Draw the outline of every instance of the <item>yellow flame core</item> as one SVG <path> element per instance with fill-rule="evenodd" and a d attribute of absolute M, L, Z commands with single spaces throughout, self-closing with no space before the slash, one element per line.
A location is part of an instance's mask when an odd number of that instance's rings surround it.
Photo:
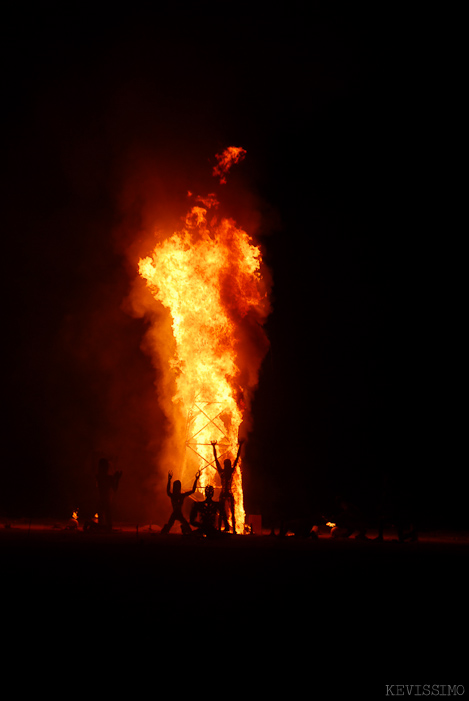
<path fill-rule="evenodd" d="M 244 411 L 243 388 L 240 384 L 240 361 L 238 351 L 238 326 L 253 309 L 265 310 L 267 302 L 261 279 L 261 253 L 248 234 L 229 219 L 207 221 L 207 208 L 195 205 L 187 215 L 184 229 L 156 245 L 152 255 L 139 261 L 139 273 L 145 280 L 151 292 L 171 313 L 173 335 L 176 342 L 176 354 L 169 362 L 176 377 L 176 392 L 172 402 L 182 402 L 187 420 L 187 444 L 190 454 L 188 471 L 202 470 L 199 486 L 201 490 L 208 484 L 218 486 L 220 482 L 214 465 L 212 441 L 216 441 L 220 464 L 227 458 L 234 460 L 237 451 L 238 433 Z M 237 533 L 244 529 L 244 514 L 241 464 L 239 460 L 233 483 Z"/>

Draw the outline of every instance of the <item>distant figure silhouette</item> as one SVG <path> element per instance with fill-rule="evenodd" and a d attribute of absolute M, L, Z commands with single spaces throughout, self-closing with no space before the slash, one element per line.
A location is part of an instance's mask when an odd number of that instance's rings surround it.
<path fill-rule="evenodd" d="M 175 521 L 179 521 L 181 525 L 181 529 L 184 534 L 192 533 L 189 523 L 182 513 L 182 508 L 185 498 L 194 493 L 196 489 L 198 480 L 200 476 L 200 472 L 196 473 L 192 489 L 186 492 L 181 492 L 181 484 L 180 480 L 174 480 L 173 489 L 171 493 L 171 489 L 172 471 L 168 472 L 167 493 L 171 500 L 173 511 L 168 521 L 163 527 L 161 531 L 162 534 L 169 533 Z"/>
<path fill-rule="evenodd" d="M 112 501 L 113 493 L 117 491 L 118 485 L 123 472 L 117 471 L 110 475 L 110 461 L 105 458 L 101 458 L 98 463 L 97 482 L 99 497 L 99 525 L 103 525 L 108 529 L 112 529 Z"/>
<path fill-rule="evenodd" d="M 399 542 L 414 541 L 418 541 L 418 533 L 416 499 L 413 486 L 409 481 L 401 486 L 396 501 L 396 512 L 395 519 Z"/>
<path fill-rule="evenodd" d="M 381 489 L 378 500 L 378 533 L 377 540 L 384 540 L 384 526 L 394 526 L 397 532 L 399 542 L 412 541 L 418 540 L 418 520 L 416 490 L 412 480 L 395 474 L 391 475 L 384 473 L 381 478 Z"/>
<path fill-rule="evenodd" d="M 336 497 L 338 511 L 334 519 L 338 522 L 331 530 L 331 536 L 335 538 L 340 537 L 350 537 L 354 532 L 358 531 L 354 538 L 367 540 L 366 531 L 366 522 L 363 513 L 357 504 L 353 501 L 340 494 Z"/>
<path fill-rule="evenodd" d="M 196 528 L 195 534 L 210 537 L 216 537 L 221 534 L 217 529 L 216 524 L 217 516 L 219 513 L 219 503 L 213 500 L 214 490 L 213 486 L 207 485 L 205 489 L 205 500 L 202 502 L 195 502 L 192 507 L 190 517 L 190 524 Z"/>
<path fill-rule="evenodd" d="M 224 526 L 225 531 L 229 531 L 230 528 L 226 511 L 226 504 L 228 501 L 230 509 L 232 521 L 233 533 L 236 533 L 235 510 L 235 503 L 232 491 L 232 481 L 239 459 L 241 448 L 244 441 L 240 439 L 236 458 L 232 466 L 231 459 L 225 459 L 223 469 L 218 460 L 216 449 L 216 441 L 211 441 L 213 448 L 214 457 L 216 462 L 216 468 L 221 480 L 222 485 L 219 504 L 220 506 L 220 517 Z"/>

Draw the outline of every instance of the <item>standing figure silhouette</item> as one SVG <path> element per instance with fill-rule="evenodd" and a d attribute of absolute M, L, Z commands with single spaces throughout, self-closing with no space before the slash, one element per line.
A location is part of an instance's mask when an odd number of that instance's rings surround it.
<path fill-rule="evenodd" d="M 222 486 L 219 503 L 220 505 L 220 517 L 224 526 L 225 531 L 229 531 L 230 527 L 226 510 L 226 503 L 228 502 L 231 513 L 233 533 L 236 533 L 235 508 L 234 496 L 232 490 L 232 483 L 234 474 L 239 460 L 241 448 L 244 441 L 240 440 L 236 457 L 233 465 L 230 459 L 224 459 L 223 469 L 219 462 L 216 450 L 216 441 L 210 441 L 213 447 L 213 451 L 216 464 L 216 468 L 221 480 Z"/>
<path fill-rule="evenodd" d="M 111 465 L 109 460 L 105 458 L 100 458 L 98 465 L 98 470 L 96 478 L 99 496 L 99 526 L 104 525 L 105 529 L 112 530 L 113 525 L 112 514 L 112 501 L 113 493 L 117 491 L 122 472 L 118 471 L 114 472 L 114 474 L 110 474 L 110 469 Z"/>
<path fill-rule="evenodd" d="M 184 492 L 181 491 L 181 484 L 180 480 L 174 480 L 173 489 L 171 493 L 171 489 L 172 471 L 168 471 L 167 494 L 171 501 L 173 510 L 168 521 L 163 527 L 161 531 L 162 534 L 169 533 L 175 521 L 179 521 L 181 525 L 181 529 L 184 534 L 192 533 L 189 523 L 182 513 L 182 508 L 185 498 L 191 495 L 195 492 L 200 474 L 200 472 L 196 473 L 194 482 L 191 490 Z"/>

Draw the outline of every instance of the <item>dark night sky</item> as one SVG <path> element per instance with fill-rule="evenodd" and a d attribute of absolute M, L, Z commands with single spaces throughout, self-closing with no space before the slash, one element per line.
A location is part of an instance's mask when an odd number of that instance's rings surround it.
<path fill-rule="evenodd" d="M 410 477 L 422 496 L 423 512 L 450 524 L 462 507 L 463 476 L 437 418 L 443 410 L 425 382 L 433 362 L 418 351 L 419 324 L 428 324 L 431 304 L 420 306 L 417 323 L 413 305 L 423 298 L 414 258 L 421 244 L 415 238 L 415 214 L 406 214 L 419 155 L 415 111 L 418 95 L 390 26 L 380 18 L 314 12 L 305 16 L 294 8 L 252 13 L 234 4 L 231 17 L 223 4 L 213 14 L 203 2 L 192 9 L 121 11 L 104 17 L 88 14 L 11 16 L 5 25 L 2 124 L 4 164 L 3 246 L 4 380 L 5 409 L 0 514 L 61 514 L 80 504 L 91 504 L 92 463 L 100 449 L 115 450 L 127 474 L 120 505 L 122 518 L 152 518 L 151 455 L 159 441 L 152 427 L 164 425 L 153 393 L 154 371 L 140 347 L 145 326 L 122 309 L 133 275 L 125 250 L 166 203 L 209 180 L 211 158 L 226 145 L 242 145 L 249 154 L 232 177 L 255 196 L 264 217 L 263 247 L 274 278 L 273 313 L 266 326 L 272 346 L 264 362 L 254 408 L 255 429 L 248 445 L 247 508 L 266 510 L 279 501 L 293 513 L 342 489 L 367 497 L 384 470 Z M 439 308 L 430 324 L 436 337 L 445 321 Z M 443 389 L 433 375 L 432 390 Z"/>

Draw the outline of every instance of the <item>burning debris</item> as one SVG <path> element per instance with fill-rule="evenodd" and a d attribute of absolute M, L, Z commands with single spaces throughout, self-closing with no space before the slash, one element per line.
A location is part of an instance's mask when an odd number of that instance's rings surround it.
<path fill-rule="evenodd" d="M 79 525 L 78 515 L 79 511 L 78 509 L 75 509 L 72 513 L 69 520 L 67 528 L 70 530 L 74 530 L 78 529 Z"/>

